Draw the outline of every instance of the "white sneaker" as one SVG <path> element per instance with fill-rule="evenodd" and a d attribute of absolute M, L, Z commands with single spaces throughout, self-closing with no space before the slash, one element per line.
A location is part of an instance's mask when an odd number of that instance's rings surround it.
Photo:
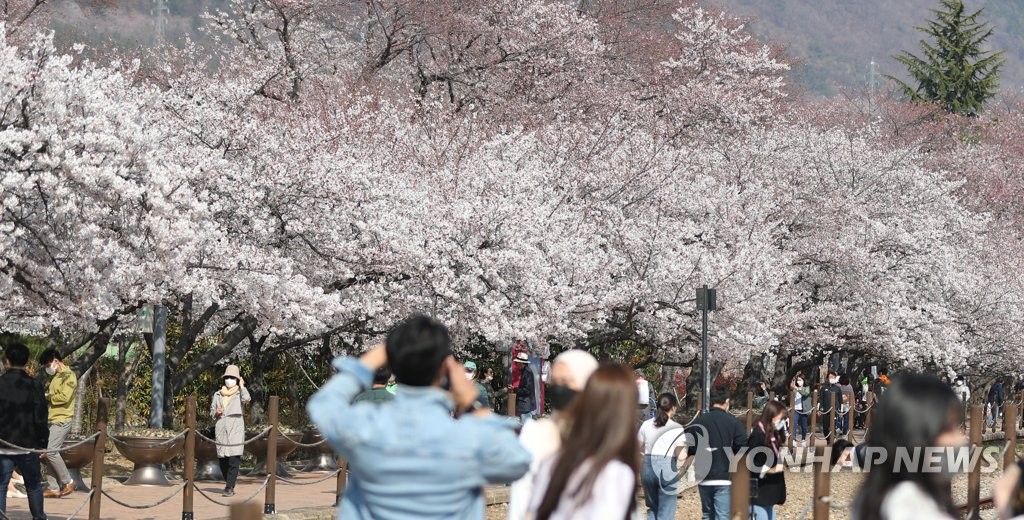
<path fill-rule="evenodd" d="M 16 489 L 14 490 L 10 490 L 10 488 L 7 492 L 7 498 L 27 498 L 26 494 L 22 493 Z"/>

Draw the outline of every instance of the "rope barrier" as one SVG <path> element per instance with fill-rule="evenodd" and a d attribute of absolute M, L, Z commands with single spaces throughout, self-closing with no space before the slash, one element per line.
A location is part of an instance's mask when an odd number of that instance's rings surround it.
<path fill-rule="evenodd" d="M 164 441 L 156 444 L 146 446 L 147 448 L 152 447 L 159 447 L 170 446 L 186 435 L 189 430 L 186 429 L 175 436 Z M 108 428 L 108 438 L 116 444 L 123 446 L 130 446 L 128 447 L 136 446 L 115 436 Z"/>
<path fill-rule="evenodd" d="M 255 442 L 258 440 L 262 440 L 263 436 L 273 428 L 268 426 L 262 431 L 256 434 L 249 439 L 241 443 L 218 443 L 215 439 L 208 437 L 197 431 L 196 433 L 198 437 L 208 442 L 220 447 L 235 447 L 244 446 Z"/>
<path fill-rule="evenodd" d="M 812 507 L 813 507 L 813 502 L 814 500 L 812 496 L 808 501 L 801 513 L 798 517 L 801 520 L 807 520 Z"/>
<path fill-rule="evenodd" d="M 336 477 L 340 473 L 341 469 L 334 471 L 327 475 L 319 479 L 312 481 L 306 482 L 298 481 L 279 476 L 276 478 L 280 481 L 288 484 L 301 486 L 306 485 L 311 485 L 318 484 Z"/>
<path fill-rule="evenodd" d="M 73 520 L 75 516 L 85 508 L 89 504 L 91 499 L 95 492 L 94 488 L 87 493 L 87 495 L 80 505 L 65 519 L 68 520 Z"/>
<path fill-rule="evenodd" d="M 135 505 L 124 502 L 110 495 L 106 489 L 102 490 L 102 495 L 119 505 L 132 509 L 140 510 L 153 508 L 161 505 L 173 499 L 185 489 L 186 484 L 181 484 L 172 494 L 152 504 L 142 505 Z"/>
<path fill-rule="evenodd" d="M 230 507 L 233 503 L 223 502 L 215 499 L 209 495 L 199 487 L 195 485 L 194 489 L 202 496 L 215 504 L 225 507 Z M 265 489 L 269 482 L 270 476 L 268 475 L 262 484 L 254 493 L 244 500 L 240 502 L 234 502 L 237 503 L 246 503 L 252 500 L 261 493 Z"/>
<path fill-rule="evenodd" d="M 833 502 L 831 495 L 825 495 L 820 498 L 821 501 L 829 505 L 829 509 L 847 511 L 852 508 L 852 503 L 841 503 Z"/>
<path fill-rule="evenodd" d="M 35 449 L 19 446 L 1 439 L 0 440 L 0 444 L 1 444 L 11 449 L 32 453 L 40 454 L 48 452 L 52 450 L 42 449 Z M 81 440 L 73 444 L 66 446 L 62 446 L 58 452 L 61 452 L 69 450 L 85 444 L 98 438 L 100 432 L 97 432 L 92 435 Z"/>
<path fill-rule="evenodd" d="M 295 441 L 292 441 L 294 445 L 300 448 L 313 448 L 318 447 L 322 445 L 326 442 L 325 438 L 317 442 L 308 444 Z"/>

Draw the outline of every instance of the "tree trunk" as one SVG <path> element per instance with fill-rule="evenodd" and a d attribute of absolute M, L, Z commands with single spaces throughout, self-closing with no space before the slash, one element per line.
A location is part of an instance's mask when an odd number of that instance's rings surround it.
<path fill-rule="evenodd" d="M 144 356 L 142 352 L 138 352 L 130 365 L 126 367 L 127 361 L 127 356 L 130 350 L 131 342 L 123 341 L 119 344 L 118 355 L 118 369 L 116 404 L 115 421 L 115 430 L 120 431 L 124 429 L 126 425 L 126 415 L 127 397 L 133 386 Z"/>
<path fill-rule="evenodd" d="M 93 365 L 80 376 L 77 381 L 74 409 L 72 421 L 71 432 L 72 437 L 81 435 L 83 427 L 83 418 L 87 387 L 87 381 L 95 366 Z"/>

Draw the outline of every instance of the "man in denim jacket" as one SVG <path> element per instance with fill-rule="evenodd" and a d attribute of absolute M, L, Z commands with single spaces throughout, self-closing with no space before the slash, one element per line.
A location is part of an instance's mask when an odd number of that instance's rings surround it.
<path fill-rule="evenodd" d="M 384 345 L 375 347 L 357 359 L 342 357 L 333 362 L 339 372 L 307 402 L 308 414 L 333 448 L 347 459 L 350 477 L 338 514 L 344 520 L 465 519 L 483 519 L 484 507 L 482 488 L 485 484 L 514 482 L 527 471 L 531 457 L 519 443 L 510 423 L 484 409 L 472 410 L 478 394 L 474 384 L 466 379 L 463 367 L 451 357 L 448 330 L 441 324 L 426 316 L 413 316 L 395 328 L 388 336 Z M 394 400 L 387 403 L 351 403 L 357 394 L 370 386 L 375 369 L 389 365 L 399 385 Z M 450 391 L 442 389 L 443 379 L 451 386 Z M 453 419 L 452 412 L 464 414 Z"/>

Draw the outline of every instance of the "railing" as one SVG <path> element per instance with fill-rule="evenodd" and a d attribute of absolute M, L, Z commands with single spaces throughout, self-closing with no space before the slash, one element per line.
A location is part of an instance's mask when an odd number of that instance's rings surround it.
<path fill-rule="evenodd" d="M 96 432 L 79 444 L 95 439 L 92 461 L 92 488 L 83 502 L 68 518 L 73 518 L 88 504 L 88 520 L 100 520 L 103 497 L 123 507 L 140 510 L 154 508 L 182 495 L 182 520 L 193 520 L 195 492 L 214 503 L 231 508 L 232 519 L 236 517 L 236 511 L 251 511 L 256 504 L 251 501 L 264 492 L 264 514 L 276 514 L 276 493 L 278 480 L 291 485 L 310 485 L 320 483 L 333 478 L 337 481 L 336 488 L 337 496 L 341 496 L 346 484 L 346 468 L 344 459 L 338 459 L 338 470 L 323 478 L 307 482 L 293 480 L 277 476 L 277 442 L 280 429 L 279 418 L 279 397 L 270 396 L 268 410 L 269 428 L 241 444 L 248 444 L 267 435 L 267 478 L 256 492 L 242 501 L 229 504 L 218 501 L 195 486 L 197 436 L 201 436 L 197 426 L 197 399 L 193 396 L 187 398 L 186 411 L 186 429 L 172 440 L 177 441 L 181 435 L 185 436 L 183 451 L 184 459 L 183 483 L 166 496 L 150 504 L 133 504 L 116 498 L 103 489 L 106 441 L 118 442 L 117 438 L 108 433 L 108 422 L 109 399 L 100 399 L 97 410 Z M 14 446 L 0 439 L 0 444 L 33 452 L 42 451 Z M 301 447 L 317 447 L 325 440 L 310 444 L 304 444 L 293 441 Z M 259 518 L 258 505 L 255 509 L 256 516 L 238 516 L 238 518 Z M 78 445 L 71 445 L 60 451 L 70 449 Z M 216 444 L 214 439 L 203 438 Z"/>
<path fill-rule="evenodd" d="M 813 520 L 829 520 L 831 510 L 848 510 L 852 504 L 837 502 L 831 495 L 831 477 L 830 454 L 828 448 L 813 455 L 813 494 L 806 507 L 797 518 L 805 520 L 810 513 Z M 730 517 L 734 520 L 746 519 L 749 514 L 750 488 L 750 475 L 743 456 L 731 477 L 731 508 Z M 968 520 L 980 520 L 980 510 L 992 507 L 992 497 L 980 497 L 981 463 L 976 463 L 970 469 L 968 476 L 967 503 L 958 506 L 962 516 Z M 1004 436 L 1003 467 L 1015 463 L 1018 440 L 1018 409 L 1022 404 L 1023 399 L 1017 402 L 1010 401 L 1004 402 L 1003 424 Z M 972 405 L 969 414 L 969 435 L 972 453 L 969 460 L 981 460 L 974 450 L 982 450 L 985 408 L 980 405 Z M 865 426 L 870 429 L 874 402 L 869 396 L 867 408 L 857 413 L 867 413 Z M 854 414 L 851 406 L 849 418 L 851 437 Z M 812 397 L 816 406 L 817 392 Z"/>

